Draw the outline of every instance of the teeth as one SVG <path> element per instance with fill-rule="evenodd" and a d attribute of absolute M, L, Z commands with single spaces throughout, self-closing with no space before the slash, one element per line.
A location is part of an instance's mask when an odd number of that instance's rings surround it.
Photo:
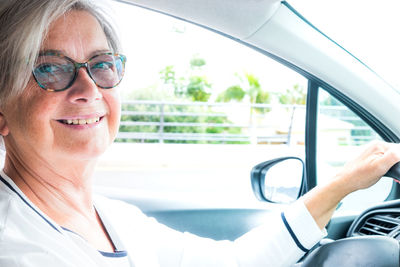
<path fill-rule="evenodd" d="M 73 119 L 63 120 L 62 122 L 69 125 L 81 125 L 90 124 L 94 123 L 99 122 L 100 118 L 101 117 L 95 117 L 97 118 L 81 119 Z"/>

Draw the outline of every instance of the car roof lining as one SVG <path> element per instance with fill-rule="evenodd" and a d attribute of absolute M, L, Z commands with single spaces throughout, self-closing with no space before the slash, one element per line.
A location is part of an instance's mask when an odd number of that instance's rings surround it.
<path fill-rule="evenodd" d="M 189 20 L 193 23 L 200 25 L 207 25 L 207 27 L 224 33 L 238 39 L 244 39 L 250 36 L 254 33 L 273 16 L 281 4 L 280 0 L 217 0 L 170 0 L 166 1 L 152 0 L 115 0 L 131 4 L 149 9 L 185 20 Z"/>

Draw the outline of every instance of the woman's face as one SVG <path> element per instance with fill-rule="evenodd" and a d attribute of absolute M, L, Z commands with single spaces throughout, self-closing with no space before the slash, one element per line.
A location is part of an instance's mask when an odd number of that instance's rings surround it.
<path fill-rule="evenodd" d="M 113 141 L 118 130 L 120 115 L 120 102 L 117 88 L 107 89 L 98 88 L 89 76 L 85 68 L 81 68 L 75 81 L 69 89 L 59 92 L 48 92 L 39 87 L 32 76 L 21 96 L 17 97 L 11 101 L 1 110 L 2 116 L 0 124 L 0 131 L 5 138 L 7 153 L 11 152 L 17 156 L 35 156 L 43 159 L 54 160 L 64 159 L 69 160 L 88 160 L 97 158 Z M 51 26 L 40 51 L 55 50 L 78 62 L 85 62 L 94 55 L 110 51 L 105 35 L 96 19 L 86 11 L 71 11 L 54 22 Z"/>

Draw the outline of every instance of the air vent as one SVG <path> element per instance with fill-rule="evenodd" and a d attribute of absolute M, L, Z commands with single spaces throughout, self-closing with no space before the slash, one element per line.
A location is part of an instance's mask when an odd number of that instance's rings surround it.
<path fill-rule="evenodd" d="M 381 235 L 386 236 L 390 233 L 397 227 L 399 226 L 400 222 L 397 222 L 392 216 L 388 216 L 376 215 L 372 217 L 371 217 L 366 220 L 364 224 L 357 232 L 361 235 Z"/>
<path fill-rule="evenodd" d="M 392 213 L 394 214 L 385 214 L 385 217 L 388 217 L 396 219 L 400 219 L 400 214 L 396 213 Z"/>

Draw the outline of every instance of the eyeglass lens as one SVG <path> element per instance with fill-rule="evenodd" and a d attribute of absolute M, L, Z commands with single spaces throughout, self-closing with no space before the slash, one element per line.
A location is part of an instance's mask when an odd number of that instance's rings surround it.
<path fill-rule="evenodd" d="M 33 75 L 40 86 L 45 89 L 56 90 L 63 90 L 71 86 L 77 74 L 77 71 L 76 64 L 71 60 L 66 57 L 55 55 L 40 55 L 34 67 Z M 124 64 L 122 56 L 111 54 L 101 54 L 90 59 L 87 63 L 89 75 L 98 86 L 102 88 L 111 88 L 116 86 L 121 81 L 124 70 Z"/>

